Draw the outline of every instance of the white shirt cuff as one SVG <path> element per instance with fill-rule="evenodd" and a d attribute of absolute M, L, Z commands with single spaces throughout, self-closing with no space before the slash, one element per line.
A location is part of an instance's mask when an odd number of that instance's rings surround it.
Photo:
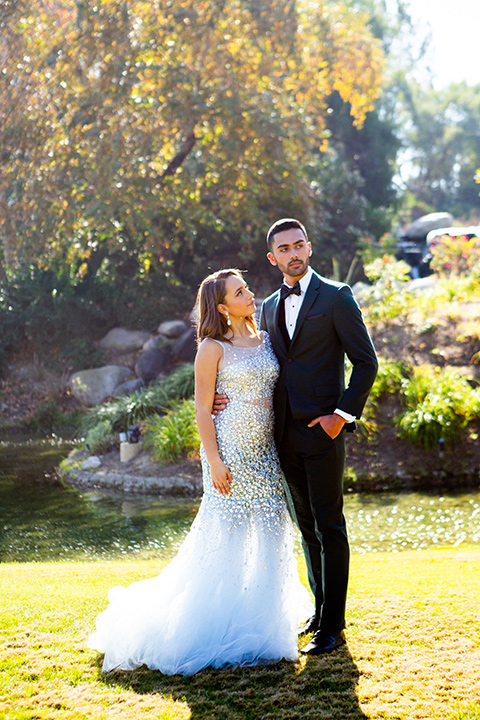
<path fill-rule="evenodd" d="M 351 423 L 355 421 L 356 417 L 337 408 L 334 410 L 334 414 L 338 414 L 339 415 L 344 419 L 345 419 L 347 423 Z"/>

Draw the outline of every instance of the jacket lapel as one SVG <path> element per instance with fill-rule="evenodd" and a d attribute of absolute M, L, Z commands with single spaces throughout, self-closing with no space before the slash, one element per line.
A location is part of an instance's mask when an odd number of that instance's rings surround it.
<path fill-rule="evenodd" d="M 280 294 L 280 290 L 278 290 L 274 299 L 273 316 L 273 322 L 274 336 L 272 339 L 272 343 L 277 354 L 281 354 L 284 356 L 287 354 L 288 348 L 287 348 L 283 337 L 279 327 L 279 316 Z"/>
<path fill-rule="evenodd" d="M 294 344 L 304 320 L 316 298 L 321 286 L 321 280 L 314 270 L 304 298 L 297 320 L 291 343 L 291 347 Z"/>

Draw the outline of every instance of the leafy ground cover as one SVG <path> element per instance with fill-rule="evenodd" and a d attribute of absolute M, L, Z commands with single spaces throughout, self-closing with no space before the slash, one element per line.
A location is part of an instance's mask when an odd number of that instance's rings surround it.
<path fill-rule="evenodd" d="M 205 670 L 190 678 L 167 677 L 143 667 L 133 672 L 101 673 L 101 658 L 84 644 L 97 614 L 105 605 L 107 591 L 112 585 L 128 583 L 157 573 L 159 562 L 127 562 L 2 564 L 0 574 L 3 600 L 0 612 L 0 624 L 3 643 L 0 680 L 0 718 L 7 720 L 68 720 L 120 718 L 124 720 L 184 720 L 197 718 L 235 720 L 303 719 L 356 720 L 363 718 L 397 720 L 478 720 L 480 716 L 480 619 L 479 615 L 480 551 L 477 547 L 411 553 L 354 555 L 352 559 L 351 587 L 348 605 L 348 646 L 329 657 L 301 658 L 295 663 L 283 662 L 273 666 L 242 669 Z M 305 581 L 304 564 L 299 567 Z"/>

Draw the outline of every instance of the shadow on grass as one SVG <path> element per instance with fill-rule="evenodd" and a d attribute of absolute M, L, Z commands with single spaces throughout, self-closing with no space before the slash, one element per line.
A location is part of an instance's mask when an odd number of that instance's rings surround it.
<path fill-rule="evenodd" d="M 360 709 L 356 692 L 359 672 L 347 648 L 343 647 L 330 656 L 304 657 L 296 663 L 283 661 L 274 665 L 244 668 L 206 669 L 191 677 L 176 676 L 166 676 L 143 667 L 131 672 L 120 671 L 101 674 L 102 681 L 110 686 L 127 689 L 140 695 L 157 694 L 186 702 L 190 708 L 192 720 L 199 718 L 214 720 L 267 720 L 274 718 L 281 720 L 320 719 L 337 720 L 360 720 L 367 717 Z"/>

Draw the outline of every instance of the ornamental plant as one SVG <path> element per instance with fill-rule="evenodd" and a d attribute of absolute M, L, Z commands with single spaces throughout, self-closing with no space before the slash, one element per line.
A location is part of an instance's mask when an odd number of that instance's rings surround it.
<path fill-rule="evenodd" d="M 157 461 L 163 464 L 177 463 L 198 453 L 200 445 L 200 439 L 196 423 L 194 400 L 190 399 L 173 405 L 169 411 L 163 417 L 156 414 L 149 417 L 142 425 L 142 434 L 146 448 L 153 460 Z"/>
<path fill-rule="evenodd" d="M 386 324 L 393 319 L 405 314 L 410 307 L 412 296 L 407 288 L 407 284 L 410 279 L 409 273 L 410 267 L 405 261 L 397 261 L 392 255 L 383 255 L 364 266 L 365 275 L 373 283 L 366 295 L 365 314 L 369 323 L 374 324 L 381 322 Z"/>
<path fill-rule="evenodd" d="M 128 426 L 137 424 L 151 415 L 156 414 L 164 414 L 174 401 L 190 398 L 194 392 L 194 368 L 192 363 L 185 363 L 180 365 L 167 377 L 152 384 L 147 387 L 128 396 L 118 398 L 110 402 L 93 407 L 84 415 L 81 425 L 81 431 L 83 435 L 98 424 L 108 421 L 112 430 L 116 432 L 125 431 Z"/>
<path fill-rule="evenodd" d="M 476 236 L 470 237 L 467 235 L 463 235 L 452 237 L 448 235 L 444 235 L 436 242 L 431 247 L 432 258 L 431 265 L 432 269 L 440 275 L 451 277 L 456 277 L 460 275 L 467 274 L 474 269 L 474 267 L 480 263 L 480 238 Z"/>
<path fill-rule="evenodd" d="M 441 368 L 427 364 L 413 368 L 411 377 L 403 380 L 402 387 L 407 410 L 395 419 L 401 437 L 420 445 L 429 450 L 436 446 L 441 437 L 448 443 L 454 443 L 459 440 L 462 430 L 473 420 L 478 418 L 480 411 L 480 393 L 478 388 L 474 390 L 465 378 L 451 367 Z"/>

